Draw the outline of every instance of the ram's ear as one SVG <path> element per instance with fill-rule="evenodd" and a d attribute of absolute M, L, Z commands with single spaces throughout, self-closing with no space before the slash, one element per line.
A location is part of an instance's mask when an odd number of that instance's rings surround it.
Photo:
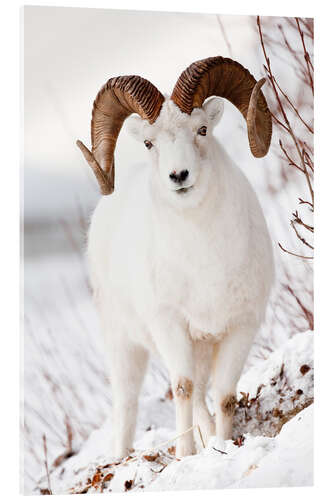
<path fill-rule="evenodd" d="M 218 97 L 213 97 L 211 98 L 206 100 L 202 107 L 206 113 L 207 117 L 209 121 L 213 127 L 219 122 L 223 114 L 224 108 L 224 102 L 222 98 Z"/>
<path fill-rule="evenodd" d="M 132 116 L 128 117 L 125 123 L 125 126 L 130 135 L 136 139 L 136 140 L 141 141 L 143 140 L 143 136 L 142 132 L 143 126 L 143 122 L 142 118 L 137 115 L 130 115 Z"/>

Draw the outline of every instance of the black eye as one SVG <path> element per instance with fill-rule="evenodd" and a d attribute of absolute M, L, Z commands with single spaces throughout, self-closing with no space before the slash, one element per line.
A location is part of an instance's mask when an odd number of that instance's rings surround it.
<path fill-rule="evenodd" d="M 145 140 L 144 143 L 147 148 L 147 149 L 151 149 L 153 146 L 152 142 L 148 140 Z"/>
<path fill-rule="evenodd" d="M 205 126 L 203 126 L 199 128 L 197 132 L 199 134 L 197 135 L 206 136 L 207 131 L 207 127 Z"/>

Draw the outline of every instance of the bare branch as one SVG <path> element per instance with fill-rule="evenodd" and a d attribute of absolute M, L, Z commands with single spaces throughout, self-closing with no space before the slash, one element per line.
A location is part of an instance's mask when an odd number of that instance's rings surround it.
<path fill-rule="evenodd" d="M 43 435 L 43 440 L 44 458 L 44 464 L 45 466 L 47 479 L 48 485 L 49 494 L 53 495 L 52 494 L 51 485 L 50 481 L 50 477 L 48 465 L 47 454 L 47 448 L 46 437 L 44 433 Z"/>
<path fill-rule="evenodd" d="M 305 256 L 297 254 L 293 252 L 289 251 L 286 249 L 278 242 L 278 244 L 281 250 L 285 251 L 284 252 L 297 257 L 304 259 L 313 259 L 313 256 Z"/>
<path fill-rule="evenodd" d="M 293 166 L 299 170 L 303 173 L 304 173 L 304 170 L 291 159 L 286 150 L 283 146 L 282 142 L 280 139 L 279 142 L 280 147 L 288 161 L 290 166 Z"/>
<path fill-rule="evenodd" d="M 313 212 L 313 206 L 311 202 L 301 199 L 303 198 L 298 198 L 299 200 L 299 204 L 305 204 L 309 205 L 312 212 Z"/>
<path fill-rule="evenodd" d="M 311 198 L 311 202 L 306 202 L 299 198 L 299 203 L 307 203 L 314 212 L 314 193 L 312 185 L 312 177 L 314 170 L 314 164 L 311 155 L 314 153 L 305 141 L 297 137 L 288 117 L 286 105 L 288 105 L 295 114 L 299 121 L 305 126 L 307 131 L 313 135 L 313 129 L 302 116 L 298 108 L 282 88 L 277 79 L 273 74 L 271 63 L 266 50 L 260 19 L 258 15 L 257 22 L 261 46 L 265 60 L 264 68 L 275 98 L 277 109 L 271 115 L 280 128 L 289 135 L 296 149 L 298 160 L 294 159 L 294 155 L 284 146 L 282 140 L 279 138 L 279 145 L 284 157 L 288 162 L 288 164 L 299 171 L 304 175 Z M 296 18 L 296 24 L 288 19 L 288 22 L 296 33 L 296 29 L 301 37 L 304 57 L 302 60 L 299 54 L 291 46 L 280 23 L 278 27 L 282 35 L 285 46 L 298 66 L 301 71 L 301 78 L 313 94 L 313 81 L 311 71 L 313 68 L 310 57 L 305 45 L 304 34 L 300 26 L 298 18 Z M 302 226 L 307 230 L 313 233 L 314 228 L 308 224 L 304 223 L 296 211 L 293 215 L 294 219 L 291 221 L 291 225 L 297 237 L 304 245 L 313 250 L 313 246 L 301 235 L 296 226 L 297 223 Z M 279 247 L 285 252 L 303 259 L 312 259 L 312 256 L 303 256 L 285 249 L 279 242 Z M 307 64 L 304 70 L 304 60 Z"/>
<path fill-rule="evenodd" d="M 300 225 L 304 226 L 307 230 L 313 233 L 314 231 L 314 227 L 309 225 L 305 224 L 299 216 L 298 212 L 296 211 L 292 214 L 294 218 L 294 221 Z"/>
<path fill-rule="evenodd" d="M 290 223 L 295 232 L 297 236 L 303 244 L 304 244 L 313 250 L 315 248 L 305 240 L 306 239 L 302 237 L 298 231 L 295 225 L 295 221 L 291 220 Z"/>
<path fill-rule="evenodd" d="M 296 16 L 296 21 L 298 29 L 301 39 L 303 47 L 304 53 L 304 58 L 306 62 L 308 73 L 308 75 L 312 91 L 312 94 L 314 94 L 314 91 L 313 78 L 311 74 L 311 68 L 313 72 L 313 66 L 308 52 L 305 46 L 304 37 L 304 35 L 300 27 L 299 20 Z"/>
<path fill-rule="evenodd" d="M 283 96 L 286 100 L 295 113 L 301 121 L 306 127 L 309 131 L 309 132 L 313 134 L 314 132 L 313 130 L 305 121 L 301 116 L 299 112 L 290 99 L 284 91 L 282 90 L 275 77 L 273 77 L 275 82 L 275 83 Z"/>
<path fill-rule="evenodd" d="M 310 329 L 313 330 L 314 328 L 314 316 L 312 312 L 305 306 L 289 285 L 284 286 L 288 291 L 295 299 L 297 303 L 301 309 L 303 313 L 305 318 L 307 319 Z"/>

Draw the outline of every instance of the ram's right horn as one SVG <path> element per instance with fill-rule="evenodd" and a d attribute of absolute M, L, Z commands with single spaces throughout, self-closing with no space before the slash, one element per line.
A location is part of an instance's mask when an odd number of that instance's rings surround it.
<path fill-rule="evenodd" d="M 139 76 L 132 75 L 116 77 L 109 80 L 98 93 L 93 106 L 91 125 L 91 136 L 92 148 L 91 152 L 80 140 L 76 142 L 95 175 L 103 195 L 111 194 L 114 189 L 114 152 L 117 139 L 124 121 L 131 113 L 137 113 L 152 124 L 158 117 L 164 100 L 163 96 L 154 85 Z"/>

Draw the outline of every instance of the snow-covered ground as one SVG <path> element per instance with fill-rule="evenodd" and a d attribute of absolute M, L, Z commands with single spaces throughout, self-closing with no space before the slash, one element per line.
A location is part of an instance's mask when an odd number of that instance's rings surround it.
<path fill-rule="evenodd" d="M 233 440 L 221 444 L 213 437 L 204 450 L 201 446 L 198 454 L 178 460 L 173 455 L 175 426 L 172 401 L 145 393 L 141 399 L 134 455 L 118 463 L 110 454 L 111 423 L 108 419 L 99 430 L 93 432 L 77 454 L 52 469 L 50 475 L 50 485 L 53 493 L 101 492 L 105 493 L 132 490 L 160 491 L 164 490 L 296 486 L 311 486 L 313 481 L 313 332 L 304 332 L 296 335 L 267 359 L 258 363 L 243 374 L 238 386 L 238 403 Z M 42 491 L 49 487 L 45 476 L 38 486 Z M 247 401 L 244 405 L 244 394 Z"/>

